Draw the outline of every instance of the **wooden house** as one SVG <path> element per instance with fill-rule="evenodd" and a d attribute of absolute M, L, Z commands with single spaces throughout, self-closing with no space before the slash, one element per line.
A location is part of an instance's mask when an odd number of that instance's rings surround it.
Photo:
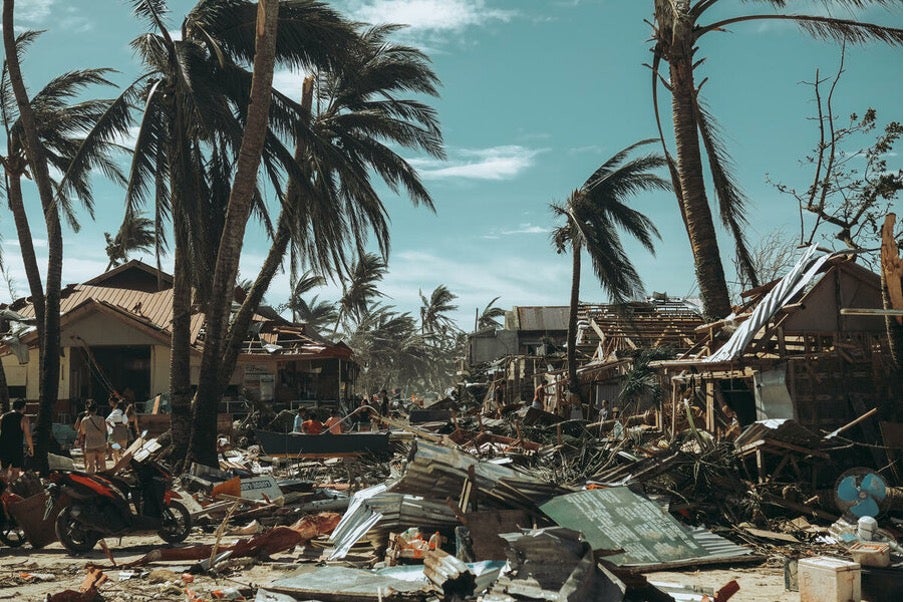
<path fill-rule="evenodd" d="M 67 286 L 61 294 L 61 362 L 58 411 L 55 421 L 70 422 L 87 398 L 93 398 L 103 405 L 112 390 L 139 403 L 169 391 L 172 306 L 172 277 L 140 261 L 131 261 L 85 282 Z M 343 344 L 327 341 L 301 324 L 292 324 L 270 309 L 262 306 L 255 315 L 237 362 L 223 409 L 230 412 L 229 400 L 249 397 L 268 402 L 290 404 L 301 401 L 337 401 L 345 397 L 357 373 L 351 350 Z M 17 334 L 18 342 L 0 347 L 0 353 L 11 396 L 33 401 L 38 399 L 38 360 L 36 331 L 31 328 Z M 191 381 L 197 383 L 204 340 L 204 314 L 195 308 L 191 320 Z M 8 308 L 27 318 L 35 314 L 28 298 L 12 302 Z"/>

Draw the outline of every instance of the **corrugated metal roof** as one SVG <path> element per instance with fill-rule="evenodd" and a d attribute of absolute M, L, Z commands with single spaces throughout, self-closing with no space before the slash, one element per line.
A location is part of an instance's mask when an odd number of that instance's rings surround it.
<path fill-rule="evenodd" d="M 120 319 L 132 319 L 168 336 L 172 331 L 172 289 L 150 292 L 119 287 L 100 286 L 87 284 L 74 284 L 66 287 L 61 294 L 61 319 L 65 322 L 67 315 L 72 319 L 78 319 L 79 312 L 89 312 L 95 309 L 106 309 L 111 316 Z M 295 358 L 341 357 L 347 358 L 352 355 L 351 349 L 341 343 L 337 345 L 307 331 L 304 326 L 275 321 L 259 314 L 254 314 L 253 321 L 267 326 L 249 335 L 242 347 L 242 354 L 265 355 L 290 355 Z M 196 310 L 192 313 L 190 327 L 190 344 L 194 346 L 203 345 L 205 315 Z M 16 311 L 26 318 L 34 318 L 34 306 L 24 299 L 16 302 Z M 274 351 L 267 352 L 263 344 L 271 344 Z M 141 269 L 146 271 L 147 267 L 142 265 L 131 269 Z M 101 276 L 90 281 L 102 281 Z"/>
<path fill-rule="evenodd" d="M 515 329 L 523 331 L 568 331 L 569 306 L 535 306 L 533 307 L 514 307 Z"/>

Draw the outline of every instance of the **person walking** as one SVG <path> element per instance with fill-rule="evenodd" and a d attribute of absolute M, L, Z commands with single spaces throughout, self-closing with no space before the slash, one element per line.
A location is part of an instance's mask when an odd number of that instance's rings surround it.
<path fill-rule="evenodd" d="M 137 414 L 134 403 L 130 403 L 126 406 L 124 414 L 126 419 L 129 435 L 129 443 L 138 439 L 140 432 L 140 427 Z"/>
<path fill-rule="evenodd" d="M 26 403 L 24 399 L 16 399 L 12 404 L 12 409 L 0 417 L 0 468 L 6 469 L 11 468 L 24 469 L 25 452 L 24 447 L 27 443 L 27 450 L 28 456 L 33 456 L 34 450 L 29 418 L 25 414 Z"/>
<path fill-rule="evenodd" d="M 115 465 L 121 458 L 125 450 L 128 446 L 129 433 L 128 428 L 128 420 L 120 406 L 121 400 L 114 395 L 111 395 L 108 402 L 111 409 L 110 414 L 106 417 L 106 422 L 109 427 L 110 437 L 110 442 L 112 445 L 112 459 Z"/>
<path fill-rule="evenodd" d="M 85 406 L 85 415 L 79 424 L 79 434 L 84 442 L 84 452 L 85 472 L 92 473 L 106 470 L 107 428 L 106 421 L 101 417 L 96 415 L 97 407 L 95 402 L 89 398 Z"/>

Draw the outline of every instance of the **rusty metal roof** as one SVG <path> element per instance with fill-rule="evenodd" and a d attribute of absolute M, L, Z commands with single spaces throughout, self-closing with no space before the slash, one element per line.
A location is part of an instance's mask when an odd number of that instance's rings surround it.
<path fill-rule="evenodd" d="M 506 328 L 511 330 L 532 331 L 568 331 L 569 306 L 543 306 L 521 307 L 516 306 L 510 314 L 514 323 L 509 325 L 508 315 L 506 321 Z"/>
<path fill-rule="evenodd" d="M 103 286 L 87 284 L 73 284 L 66 287 L 61 293 L 61 321 L 73 320 L 93 311 L 101 311 L 116 319 L 133 322 L 133 326 L 145 327 L 167 339 L 172 334 L 172 289 L 150 292 L 115 286 Z M 251 328 L 241 350 L 242 354 L 273 356 L 283 356 L 290 355 L 295 358 L 352 357 L 352 350 L 342 343 L 335 344 L 312 333 L 302 324 L 293 324 L 256 313 L 252 319 L 257 326 Z M 190 344 L 196 348 L 203 346 L 205 314 L 193 308 L 190 329 Z M 9 306 L 26 318 L 34 318 L 34 308 L 28 297 L 14 302 Z M 143 265 L 130 267 L 146 273 L 149 266 Z M 122 276 L 125 265 L 110 271 Z M 88 282 L 105 282 L 104 276 L 98 276 Z M 164 273 L 164 281 L 170 277 Z"/>

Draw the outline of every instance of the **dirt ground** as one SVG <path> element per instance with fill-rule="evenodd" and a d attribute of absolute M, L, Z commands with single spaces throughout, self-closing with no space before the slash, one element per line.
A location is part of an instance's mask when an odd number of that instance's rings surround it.
<path fill-rule="evenodd" d="M 216 589 L 224 592 L 231 588 L 252 592 L 272 581 L 284 577 L 298 567 L 298 553 L 289 552 L 275 556 L 271 562 L 264 563 L 247 560 L 247 564 L 234 566 L 226 578 L 194 574 L 192 583 L 185 584 L 181 578 L 190 563 L 156 563 L 142 568 L 136 576 L 122 580 L 130 571 L 122 567 L 163 544 L 156 536 L 148 535 L 106 541 L 118 566 L 113 566 L 99 547 L 84 557 L 70 557 L 58 542 L 36 551 L 28 545 L 15 549 L 0 546 L 0 600 L 41 601 L 47 596 L 67 589 L 78 590 L 86 574 L 85 567 L 90 563 L 101 566 L 110 580 L 99 589 L 106 601 L 143 602 L 155 600 L 190 600 L 185 590 L 190 590 L 203 600 L 214 599 Z M 798 602 L 799 593 L 784 591 L 784 574 L 780 559 L 760 565 L 650 573 L 646 576 L 652 581 L 718 589 L 733 579 L 738 581 L 741 590 L 732 599 L 745 602 Z M 189 543 L 213 543 L 214 536 L 195 532 L 189 539 Z M 235 542 L 239 538 L 227 536 L 221 541 L 225 544 Z"/>

